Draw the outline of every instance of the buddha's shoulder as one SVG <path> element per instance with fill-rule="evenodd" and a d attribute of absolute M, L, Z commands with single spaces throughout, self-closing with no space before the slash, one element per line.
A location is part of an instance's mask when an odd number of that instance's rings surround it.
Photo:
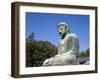
<path fill-rule="evenodd" d="M 78 38 L 78 36 L 74 33 L 70 33 L 66 35 L 68 36 L 66 37 L 71 38 Z"/>

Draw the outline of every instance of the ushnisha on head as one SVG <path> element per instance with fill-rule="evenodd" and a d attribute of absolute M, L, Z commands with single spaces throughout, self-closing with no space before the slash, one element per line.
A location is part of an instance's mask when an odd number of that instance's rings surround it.
<path fill-rule="evenodd" d="M 59 34 L 61 37 L 62 40 L 64 38 L 66 34 L 70 32 L 69 25 L 67 23 L 63 22 L 62 22 L 60 23 L 59 23 L 57 27 Z"/>

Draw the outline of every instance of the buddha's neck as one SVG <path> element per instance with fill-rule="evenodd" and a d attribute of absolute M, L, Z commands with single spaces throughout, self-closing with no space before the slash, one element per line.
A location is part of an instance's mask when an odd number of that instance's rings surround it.
<path fill-rule="evenodd" d="M 61 35 L 61 39 L 64 39 L 67 34 L 68 36 L 69 32 L 66 32 L 62 37 Z"/>

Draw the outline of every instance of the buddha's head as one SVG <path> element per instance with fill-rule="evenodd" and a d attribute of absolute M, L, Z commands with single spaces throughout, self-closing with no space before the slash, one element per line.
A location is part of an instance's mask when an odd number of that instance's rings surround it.
<path fill-rule="evenodd" d="M 59 34 L 61 37 L 62 40 L 64 38 L 66 34 L 70 32 L 69 29 L 69 27 L 67 23 L 63 22 L 59 23 L 57 27 Z"/>

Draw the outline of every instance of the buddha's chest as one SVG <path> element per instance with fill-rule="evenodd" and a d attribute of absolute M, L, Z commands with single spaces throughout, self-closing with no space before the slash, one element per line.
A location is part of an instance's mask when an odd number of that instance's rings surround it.
<path fill-rule="evenodd" d="M 66 48 L 66 47 L 68 44 L 68 38 L 64 38 L 66 39 L 63 39 L 59 41 L 59 46 L 62 48 Z"/>
<path fill-rule="evenodd" d="M 64 47 L 66 45 L 66 41 L 62 40 L 59 42 L 59 46 L 62 47 Z"/>
<path fill-rule="evenodd" d="M 62 39 L 64 40 L 60 40 L 59 45 L 59 50 L 62 54 L 63 53 L 67 51 L 68 41 L 67 39 Z"/>

